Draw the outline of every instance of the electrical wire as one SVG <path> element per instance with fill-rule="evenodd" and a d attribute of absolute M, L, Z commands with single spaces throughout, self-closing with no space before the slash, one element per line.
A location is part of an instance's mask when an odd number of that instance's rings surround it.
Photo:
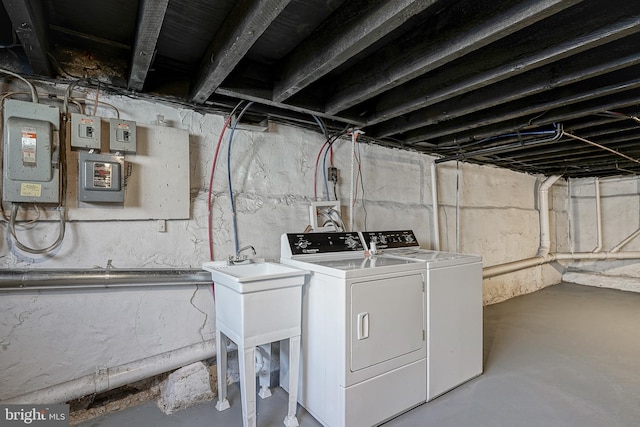
<path fill-rule="evenodd" d="M 557 130 L 552 130 L 548 131 L 541 131 L 521 132 L 517 132 L 506 134 L 499 135 L 486 138 L 468 144 L 464 146 L 465 151 L 466 150 L 471 147 L 490 141 L 503 138 L 513 137 L 544 135 L 555 134 Z"/>
<path fill-rule="evenodd" d="M 17 213 L 20 205 L 19 203 L 13 203 L 12 205 L 11 214 L 8 225 L 10 233 L 16 246 L 23 251 L 34 254 L 47 254 L 60 246 L 64 238 L 65 232 L 65 211 L 64 207 L 58 207 L 59 215 L 59 229 L 58 238 L 50 246 L 43 248 L 32 248 L 20 242 L 15 231 Z"/>
<path fill-rule="evenodd" d="M 225 122 L 221 131 L 215 151 L 210 175 L 208 196 L 208 200 L 207 204 L 208 208 L 208 227 L 209 249 L 210 260 L 213 261 L 214 257 L 213 250 L 212 207 L 213 197 L 213 188 L 214 178 L 220 147 L 221 147 L 224 135 L 229 124 L 233 118 L 236 111 L 245 101 L 240 101 L 234 108 Z"/>
<path fill-rule="evenodd" d="M 312 115 L 312 116 L 321 129 L 324 136 L 327 141 L 329 139 L 329 135 L 327 130 L 320 118 L 315 115 Z"/>
<path fill-rule="evenodd" d="M 361 160 L 360 145 L 358 145 L 358 170 L 360 178 L 360 182 L 362 193 L 361 200 L 362 206 L 364 213 L 364 231 L 368 231 L 367 219 L 368 221 L 368 213 L 366 207 L 365 198 L 365 194 L 364 181 L 361 170 Z M 357 189 L 357 184 L 356 187 Z"/>
<path fill-rule="evenodd" d="M 120 112 L 118 108 L 112 104 L 100 100 L 99 99 L 98 104 L 106 106 L 114 110 L 118 119 L 120 118 Z M 70 98 L 70 102 L 75 102 L 79 105 L 78 101 L 83 101 L 86 103 L 92 101 L 86 98 Z M 92 111 L 93 115 L 97 115 L 97 111 Z"/>
<path fill-rule="evenodd" d="M 253 102 L 249 102 L 242 110 L 238 116 L 233 126 L 229 137 L 228 148 L 228 155 L 227 159 L 228 167 L 228 185 L 230 201 L 232 213 L 232 219 L 234 236 L 235 250 L 236 255 L 239 250 L 239 245 L 237 227 L 237 220 L 236 213 L 235 204 L 233 196 L 233 192 L 231 174 L 231 150 L 234 133 L 238 123 L 243 116 L 251 105 L 253 105 Z"/>
<path fill-rule="evenodd" d="M 8 70 L 1 68 L 0 69 L 0 73 L 6 74 L 17 78 L 21 80 L 28 85 L 32 98 L 32 102 L 37 103 L 39 102 L 39 100 L 37 92 L 34 85 L 26 79 L 21 76 L 18 74 Z"/>
<path fill-rule="evenodd" d="M 21 45 L 18 41 L 17 36 L 15 30 L 12 29 L 12 43 L 9 45 L 0 45 L 0 49 L 11 49 L 15 47 L 20 47 Z"/>

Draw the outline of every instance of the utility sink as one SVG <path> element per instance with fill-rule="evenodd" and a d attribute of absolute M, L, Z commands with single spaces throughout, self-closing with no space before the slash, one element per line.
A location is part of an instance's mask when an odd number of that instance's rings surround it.
<path fill-rule="evenodd" d="M 301 286 L 304 282 L 304 276 L 310 272 L 272 262 L 256 262 L 233 264 L 229 264 L 224 261 L 218 261 L 216 262 L 208 262 L 203 265 L 204 270 L 211 272 L 212 279 L 215 283 L 229 288 L 239 293 L 255 292 L 294 286 Z"/>

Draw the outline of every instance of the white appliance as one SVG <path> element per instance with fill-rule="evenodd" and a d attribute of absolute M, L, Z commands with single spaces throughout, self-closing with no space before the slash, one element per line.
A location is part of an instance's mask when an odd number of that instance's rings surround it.
<path fill-rule="evenodd" d="M 376 425 L 426 401 L 426 386 L 425 295 L 425 264 L 421 261 L 384 256 L 366 257 L 359 233 L 303 233 L 282 235 L 281 263 L 311 271 L 303 288 L 300 378 L 298 400 L 319 422 L 328 427 L 354 427 Z M 281 384 L 288 384 L 285 360 L 281 369 Z M 281 358 L 287 358 L 286 345 L 282 345 Z"/>
<path fill-rule="evenodd" d="M 384 255 L 401 257 L 405 259 L 418 259 L 426 262 L 427 287 L 426 291 L 427 379 L 427 401 L 428 401 L 483 373 L 483 319 L 482 288 L 482 264 L 480 256 L 444 252 L 421 249 L 412 230 L 401 231 L 363 232 L 362 239 L 368 247 L 373 246 Z"/>

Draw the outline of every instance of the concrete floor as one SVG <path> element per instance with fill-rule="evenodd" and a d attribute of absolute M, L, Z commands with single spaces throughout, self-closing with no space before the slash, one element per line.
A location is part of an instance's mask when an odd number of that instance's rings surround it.
<path fill-rule="evenodd" d="M 562 284 L 484 308 L 484 324 L 485 374 L 428 403 L 422 405 L 386 423 L 384 427 L 417 426 L 458 427 L 539 426 L 593 427 L 640 426 L 640 294 L 568 284 Z M 171 416 L 163 416 L 153 402 L 81 424 L 86 427 L 147 426 L 241 426 L 239 392 L 237 387 L 230 387 L 233 408 L 221 413 L 216 412 L 213 403 L 202 404 Z M 281 426 L 286 410 L 287 393 L 277 388 L 272 398 L 262 401 L 258 398 L 258 426 Z M 320 426 L 309 414 L 300 408 L 298 415 L 301 427 Z"/>

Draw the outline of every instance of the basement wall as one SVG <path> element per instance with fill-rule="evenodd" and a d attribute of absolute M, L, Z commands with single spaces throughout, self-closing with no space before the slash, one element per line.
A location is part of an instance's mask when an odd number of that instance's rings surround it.
<path fill-rule="evenodd" d="M 640 178 L 632 177 L 606 178 L 600 180 L 600 185 L 603 233 L 603 251 L 609 251 L 640 227 Z M 590 261 L 575 262 L 569 265 L 569 270 L 564 277 L 567 281 L 588 285 L 640 292 L 640 263 L 636 260 L 611 260 L 598 262 Z M 571 243 L 573 251 L 590 252 L 597 246 L 597 234 L 594 179 L 571 179 L 570 184 L 570 204 L 572 213 L 571 232 Z M 640 251 L 640 238 L 636 238 L 623 247 L 620 251 Z"/>
<path fill-rule="evenodd" d="M 214 307 L 209 286 L 155 287 L 133 290 L 40 291 L 0 293 L 0 401 L 113 366 L 212 339 L 214 328 Z M 77 221 L 68 223 L 65 241 L 53 256 L 26 255 L 13 247 L 5 226 L 0 241 L 0 269 L 90 269 L 110 265 L 117 269 L 146 268 L 199 268 L 209 257 L 207 230 L 207 205 L 208 185 L 214 150 L 225 118 L 221 115 L 200 113 L 191 109 L 146 99 L 100 94 L 100 99 L 118 106 L 122 118 L 152 125 L 161 114 L 168 125 L 188 130 L 190 155 L 190 219 L 166 221 L 166 232 L 158 231 L 158 220 L 120 221 Z M 313 176 L 317 153 L 325 140 L 320 132 L 270 122 L 268 133 L 236 130 L 232 150 L 232 177 L 236 199 L 239 246 L 253 245 L 261 258 L 279 259 L 281 232 L 302 232 L 309 223 L 309 204 L 313 199 Z M 449 163 L 439 166 L 440 214 L 442 250 L 482 254 L 486 266 L 534 256 L 538 246 L 539 232 L 536 192 L 540 177 L 479 165 Z M 358 186 L 354 221 L 355 229 L 413 229 L 424 248 L 433 247 L 430 166 L 433 157 L 369 144 L 358 144 L 364 189 Z M 553 264 L 484 280 L 484 303 L 491 304 L 559 282 L 560 274 Z M 213 190 L 214 259 L 224 259 L 234 252 L 230 205 L 227 190 L 227 133 L 216 172 Z M 567 188 L 558 182 L 552 189 L 552 250 L 565 250 L 568 243 Z M 342 139 L 334 144 L 334 164 L 339 170 L 338 198 L 342 201 L 344 222 L 350 221 L 347 208 L 350 191 L 351 143 Z M 45 221 L 28 232 L 38 246 L 56 239 L 57 223 Z M 318 196 L 325 197 L 321 169 L 318 175 Z M 62 94 L 66 86 L 47 86 L 44 90 Z M 111 110 L 98 108 L 99 116 L 113 117 Z M 94 90 L 84 90 L 87 98 L 96 99 Z M 0 86 L 2 93 L 10 89 Z"/>

